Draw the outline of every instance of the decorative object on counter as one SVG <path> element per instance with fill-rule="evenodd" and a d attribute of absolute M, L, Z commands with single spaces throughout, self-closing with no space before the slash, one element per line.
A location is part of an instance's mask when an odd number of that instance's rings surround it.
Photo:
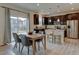
<path fill-rule="evenodd" d="M 61 29 L 61 27 L 59 26 L 57 26 L 57 29 Z"/>
<path fill-rule="evenodd" d="M 35 27 L 38 28 L 38 26 Z"/>
<path fill-rule="evenodd" d="M 31 35 L 34 33 L 30 32 L 27 34 Z"/>

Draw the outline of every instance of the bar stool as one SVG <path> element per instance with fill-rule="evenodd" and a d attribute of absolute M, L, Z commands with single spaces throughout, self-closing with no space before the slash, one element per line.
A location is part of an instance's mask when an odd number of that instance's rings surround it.
<path fill-rule="evenodd" d="M 53 41 L 54 37 L 53 39 L 53 33 L 50 34 L 50 35 L 52 38 L 52 44 L 54 40 Z"/>
<path fill-rule="evenodd" d="M 45 30 L 47 37 L 47 39 L 50 39 L 50 35 L 52 38 L 52 44 L 53 42 L 53 31 L 47 30 Z"/>
<path fill-rule="evenodd" d="M 60 43 L 61 39 L 61 35 L 53 35 L 53 43 Z"/>

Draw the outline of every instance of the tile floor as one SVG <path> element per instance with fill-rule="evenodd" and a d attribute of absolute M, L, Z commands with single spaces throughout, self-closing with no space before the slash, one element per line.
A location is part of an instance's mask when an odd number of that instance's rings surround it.
<path fill-rule="evenodd" d="M 42 42 L 41 45 L 40 50 L 41 51 L 37 50 L 36 55 L 79 55 L 79 39 L 71 39 L 65 38 L 65 40 L 64 44 L 54 43 L 52 45 L 52 43 L 51 39 L 47 41 L 48 45 L 47 43 L 47 49 L 46 54 L 42 45 Z M 27 48 L 25 47 L 22 53 L 23 54 L 19 53 L 19 52 L 18 48 L 13 49 L 14 43 L 11 43 L 11 44 L 4 46 L 0 47 L 0 55 L 23 55 L 27 55 Z M 30 47 L 30 55 L 32 55 L 32 47 Z"/>

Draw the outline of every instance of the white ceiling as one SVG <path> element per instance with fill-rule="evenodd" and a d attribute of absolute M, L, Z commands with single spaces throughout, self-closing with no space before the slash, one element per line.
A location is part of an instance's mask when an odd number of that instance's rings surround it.
<path fill-rule="evenodd" d="M 39 12 L 45 15 L 53 15 L 63 13 L 65 13 L 77 11 L 79 10 L 79 3 L 71 3 L 73 4 L 67 3 L 41 3 L 40 2 L 38 7 L 37 5 L 38 3 L 11 3 L 11 5 L 19 7 L 24 9 L 33 11 L 34 12 Z"/>

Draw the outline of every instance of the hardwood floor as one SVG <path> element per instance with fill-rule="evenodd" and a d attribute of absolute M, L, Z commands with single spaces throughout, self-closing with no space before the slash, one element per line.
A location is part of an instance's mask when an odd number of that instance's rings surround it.
<path fill-rule="evenodd" d="M 50 38 L 47 42 L 47 51 L 45 54 L 44 49 L 43 47 L 41 42 L 41 44 L 40 51 L 37 50 L 36 54 L 39 55 L 79 55 L 79 39 L 71 39 L 65 38 L 65 43 L 64 44 L 54 43 L 52 45 L 52 42 Z M 0 55 L 23 55 L 27 55 L 27 48 L 25 47 L 22 53 L 23 54 L 19 53 L 19 52 L 18 48 L 13 49 L 14 43 L 11 43 L 11 44 L 4 46 L 0 47 Z M 32 47 L 30 47 L 30 55 L 32 55 Z"/>

